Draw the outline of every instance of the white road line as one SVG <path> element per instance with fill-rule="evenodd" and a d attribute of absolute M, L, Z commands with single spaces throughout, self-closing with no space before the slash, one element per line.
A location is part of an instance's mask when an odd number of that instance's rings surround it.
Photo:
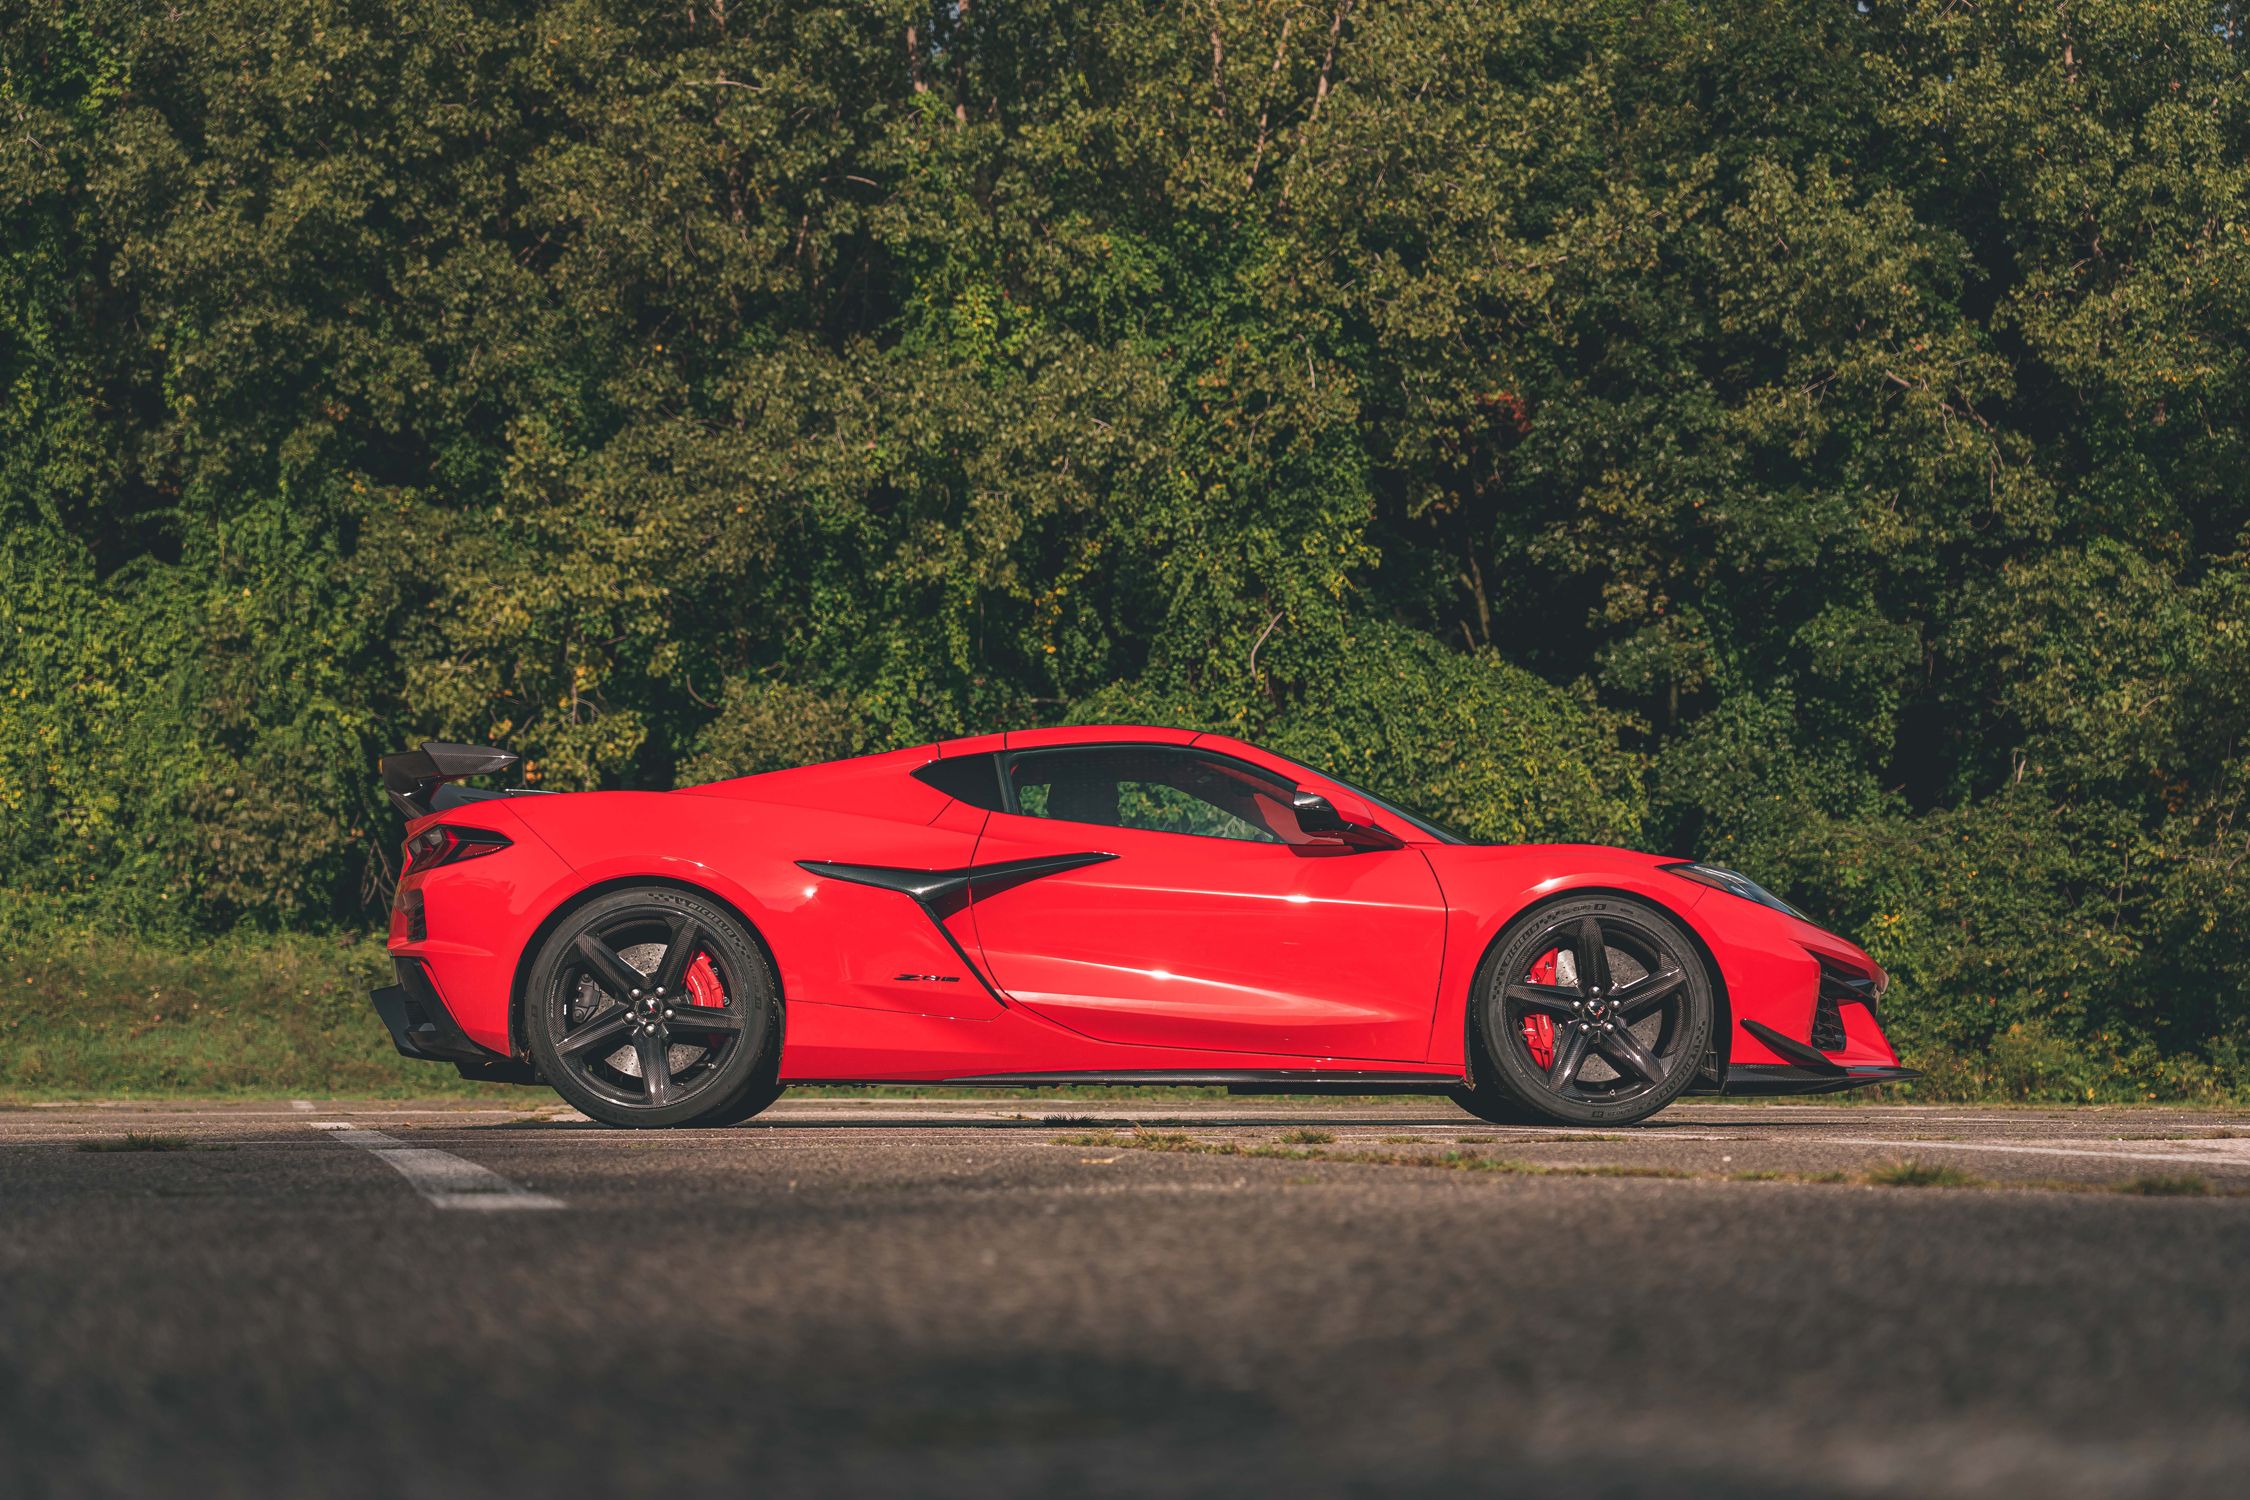
<path fill-rule="evenodd" d="M 2177 1165 L 2213 1164 L 2250 1169 L 2250 1153 L 2227 1150 L 2197 1149 L 2162 1152 L 1965 1142 L 1828 1137 L 1816 1143 L 1825 1144 L 1885 1147 L 1909 1150 L 1951 1150 L 1977 1152 L 2101 1158 L 2119 1160 L 2162 1162 Z M 2218 1142 L 2184 1142 L 2180 1144 L 2225 1148 L 2238 1143 Z"/>
<path fill-rule="evenodd" d="M 385 1134 L 356 1127 L 348 1122 L 313 1122 L 312 1128 L 343 1144 L 365 1150 L 404 1176 L 433 1206 L 443 1209 L 488 1210 L 545 1210 L 565 1207 L 560 1199 L 533 1192 L 488 1169 L 441 1150 L 409 1146 Z"/>

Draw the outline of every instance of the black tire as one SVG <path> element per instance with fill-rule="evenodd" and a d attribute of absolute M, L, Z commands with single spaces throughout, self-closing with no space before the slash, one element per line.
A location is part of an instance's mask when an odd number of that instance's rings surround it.
<path fill-rule="evenodd" d="M 776 1102 L 786 1091 L 786 1086 L 771 1080 L 760 1080 L 734 1104 L 722 1111 L 699 1117 L 696 1123 L 705 1126 L 718 1126 L 738 1124 L 759 1114 Z"/>
<path fill-rule="evenodd" d="M 1482 1078 L 1489 1069 L 1478 1069 L 1479 1081 L 1475 1086 L 1452 1089 L 1447 1096 L 1465 1111 L 1487 1122 L 1500 1125 L 1537 1125 L 1553 1123 L 1549 1117 L 1533 1111 Z"/>
<path fill-rule="evenodd" d="M 572 913 L 547 937 L 533 963 L 525 996 L 524 1035 L 541 1073 L 567 1103 L 604 1124 L 645 1128 L 732 1123 L 764 1109 L 781 1092 L 775 1078 L 781 1032 L 778 985 L 764 951 L 742 923 L 709 899 L 673 887 L 645 887 L 606 892 Z"/>
<path fill-rule="evenodd" d="M 778 1003 L 772 1007 L 773 1023 L 753 1084 L 733 1104 L 700 1117 L 696 1123 L 703 1126 L 720 1126 L 738 1124 L 759 1114 L 776 1102 L 786 1091 L 786 1086 L 778 1080 L 779 1064 L 786 1032 L 786 1014 Z"/>
<path fill-rule="evenodd" d="M 1583 896 L 1556 901 L 1524 915 L 1494 942 L 1478 972 L 1471 998 L 1470 1059 L 1474 1086 L 1455 1097 L 1471 1113 L 1496 1123 L 1627 1124 L 1647 1118 L 1671 1103 L 1692 1083 L 1709 1046 L 1715 1008 L 1711 975 L 1698 949 L 1678 922 L 1652 903 L 1624 896 Z M 1545 1017 L 1547 1052 L 1543 1059 L 1526 1021 Z M 1556 970 L 1552 983 L 1533 980 L 1533 968 L 1552 956 Z"/>

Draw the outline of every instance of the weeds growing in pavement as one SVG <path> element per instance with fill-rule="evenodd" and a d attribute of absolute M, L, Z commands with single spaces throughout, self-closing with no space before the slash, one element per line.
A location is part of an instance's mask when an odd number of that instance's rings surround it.
<path fill-rule="evenodd" d="M 191 1140 L 184 1136 L 129 1132 L 122 1137 L 82 1140 L 77 1143 L 76 1149 L 83 1152 L 178 1152 L 193 1149 Z"/>
<path fill-rule="evenodd" d="M 1860 1181 L 1871 1186 L 1906 1187 L 1912 1188 L 1929 1187 L 1961 1188 L 1986 1185 L 1983 1179 L 1944 1165 L 1925 1163 L 1909 1159 L 1885 1164 L 1868 1170 L 1861 1175 Z"/>
<path fill-rule="evenodd" d="M 1944 1166 L 1909 1160 L 1889 1162 L 1855 1173 L 1836 1170 L 1817 1172 L 1759 1169 L 1721 1174 L 1633 1164 L 1545 1164 L 1457 1149 L 1440 1153 L 1323 1148 L 1334 1137 L 1325 1131 L 1295 1130 L 1280 1137 L 1282 1144 L 1264 1145 L 1205 1138 L 1179 1131 L 1134 1129 L 1059 1136 L 1052 1144 L 1174 1154 L 1351 1165 L 1407 1167 L 1513 1176 L 1627 1178 L 1816 1185 L 2113 1193 L 2141 1196 L 2244 1196 L 2217 1188 L 2194 1174 L 2151 1174 L 2116 1183 L 2051 1180 L 1992 1180 Z M 1428 1144 L 1423 1136 L 1380 1137 L 1383 1144 Z"/>
<path fill-rule="evenodd" d="M 2213 1189 L 2208 1180 L 2196 1174 L 2155 1173 L 2138 1176 L 2116 1185 L 2115 1191 L 2129 1195 L 2159 1197 L 2199 1197 L 2212 1195 Z"/>
<path fill-rule="evenodd" d="M 1137 1131 L 1127 1134 L 1092 1134 L 1058 1137 L 1054 1144 L 1187 1154 L 1347 1164 L 1397 1166 L 1529 1176 L 1610 1177 L 1677 1179 L 1693 1174 L 1669 1168 L 1620 1165 L 1550 1166 L 1456 1150 L 1440 1154 L 1354 1150 L 1326 1150 L 1316 1146 L 1257 1146 L 1228 1141 L 1202 1140 L 1184 1133 Z"/>
<path fill-rule="evenodd" d="M 1778 1182 L 1800 1184 L 1838 1184 L 1853 1181 L 1849 1175 L 1840 1171 L 1830 1171 L 1818 1173 L 1802 1173 L 1780 1170 L 1762 1169 L 1729 1174 L 1727 1180 L 1738 1182 Z"/>

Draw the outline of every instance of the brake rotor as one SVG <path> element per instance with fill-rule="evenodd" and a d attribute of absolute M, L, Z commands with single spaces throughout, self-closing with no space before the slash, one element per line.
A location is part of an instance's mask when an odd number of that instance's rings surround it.
<path fill-rule="evenodd" d="M 699 952 L 687 971 L 686 982 L 688 1005 L 715 1008 L 725 1004 L 723 987 L 708 954 Z M 645 976 L 653 976 L 667 951 L 662 943 L 646 942 L 618 949 L 619 958 Z M 673 1040 L 667 1052 L 668 1065 L 675 1075 L 695 1064 L 709 1049 L 705 1046 Z M 602 1059 L 606 1064 L 632 1079 L 642 1077 L 638 1051 L 628 1043 Z M 590 1015 L 599 1002 L 599 990 L 590 977 L 581 977 L 578 999 Z"/>

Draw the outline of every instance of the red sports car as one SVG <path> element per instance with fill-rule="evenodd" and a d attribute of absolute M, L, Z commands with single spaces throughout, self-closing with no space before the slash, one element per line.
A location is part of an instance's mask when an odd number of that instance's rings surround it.
<path fill-rule="evenodd" d="M 715 1125 L 752 1116 L 792 1083 L 1221 1085 L 1239 1093 L 1442 1093 L 1489 1120 L 1614 1124 L 1644 1119 L 1684 1092 L 1817 1093 L 1909 1078 L 1878 1023 L 1886 976 L 1867 954 L 1731 870 L 1601 846 L 1480 844 L 1310 767 L 1224 736 L 1163 728 L 1095 726 L 993 734 L 660 793 L 476 791 L 454 783 L 512 767 L 511 753 L 433 742 L 381 761 L 387 791 L 411 821 L 389 934 L 397 981 L 373 998 L 400 1051 L 480 1077 L 546 1083 L 591 1118 L 625 1126 Z"/>

